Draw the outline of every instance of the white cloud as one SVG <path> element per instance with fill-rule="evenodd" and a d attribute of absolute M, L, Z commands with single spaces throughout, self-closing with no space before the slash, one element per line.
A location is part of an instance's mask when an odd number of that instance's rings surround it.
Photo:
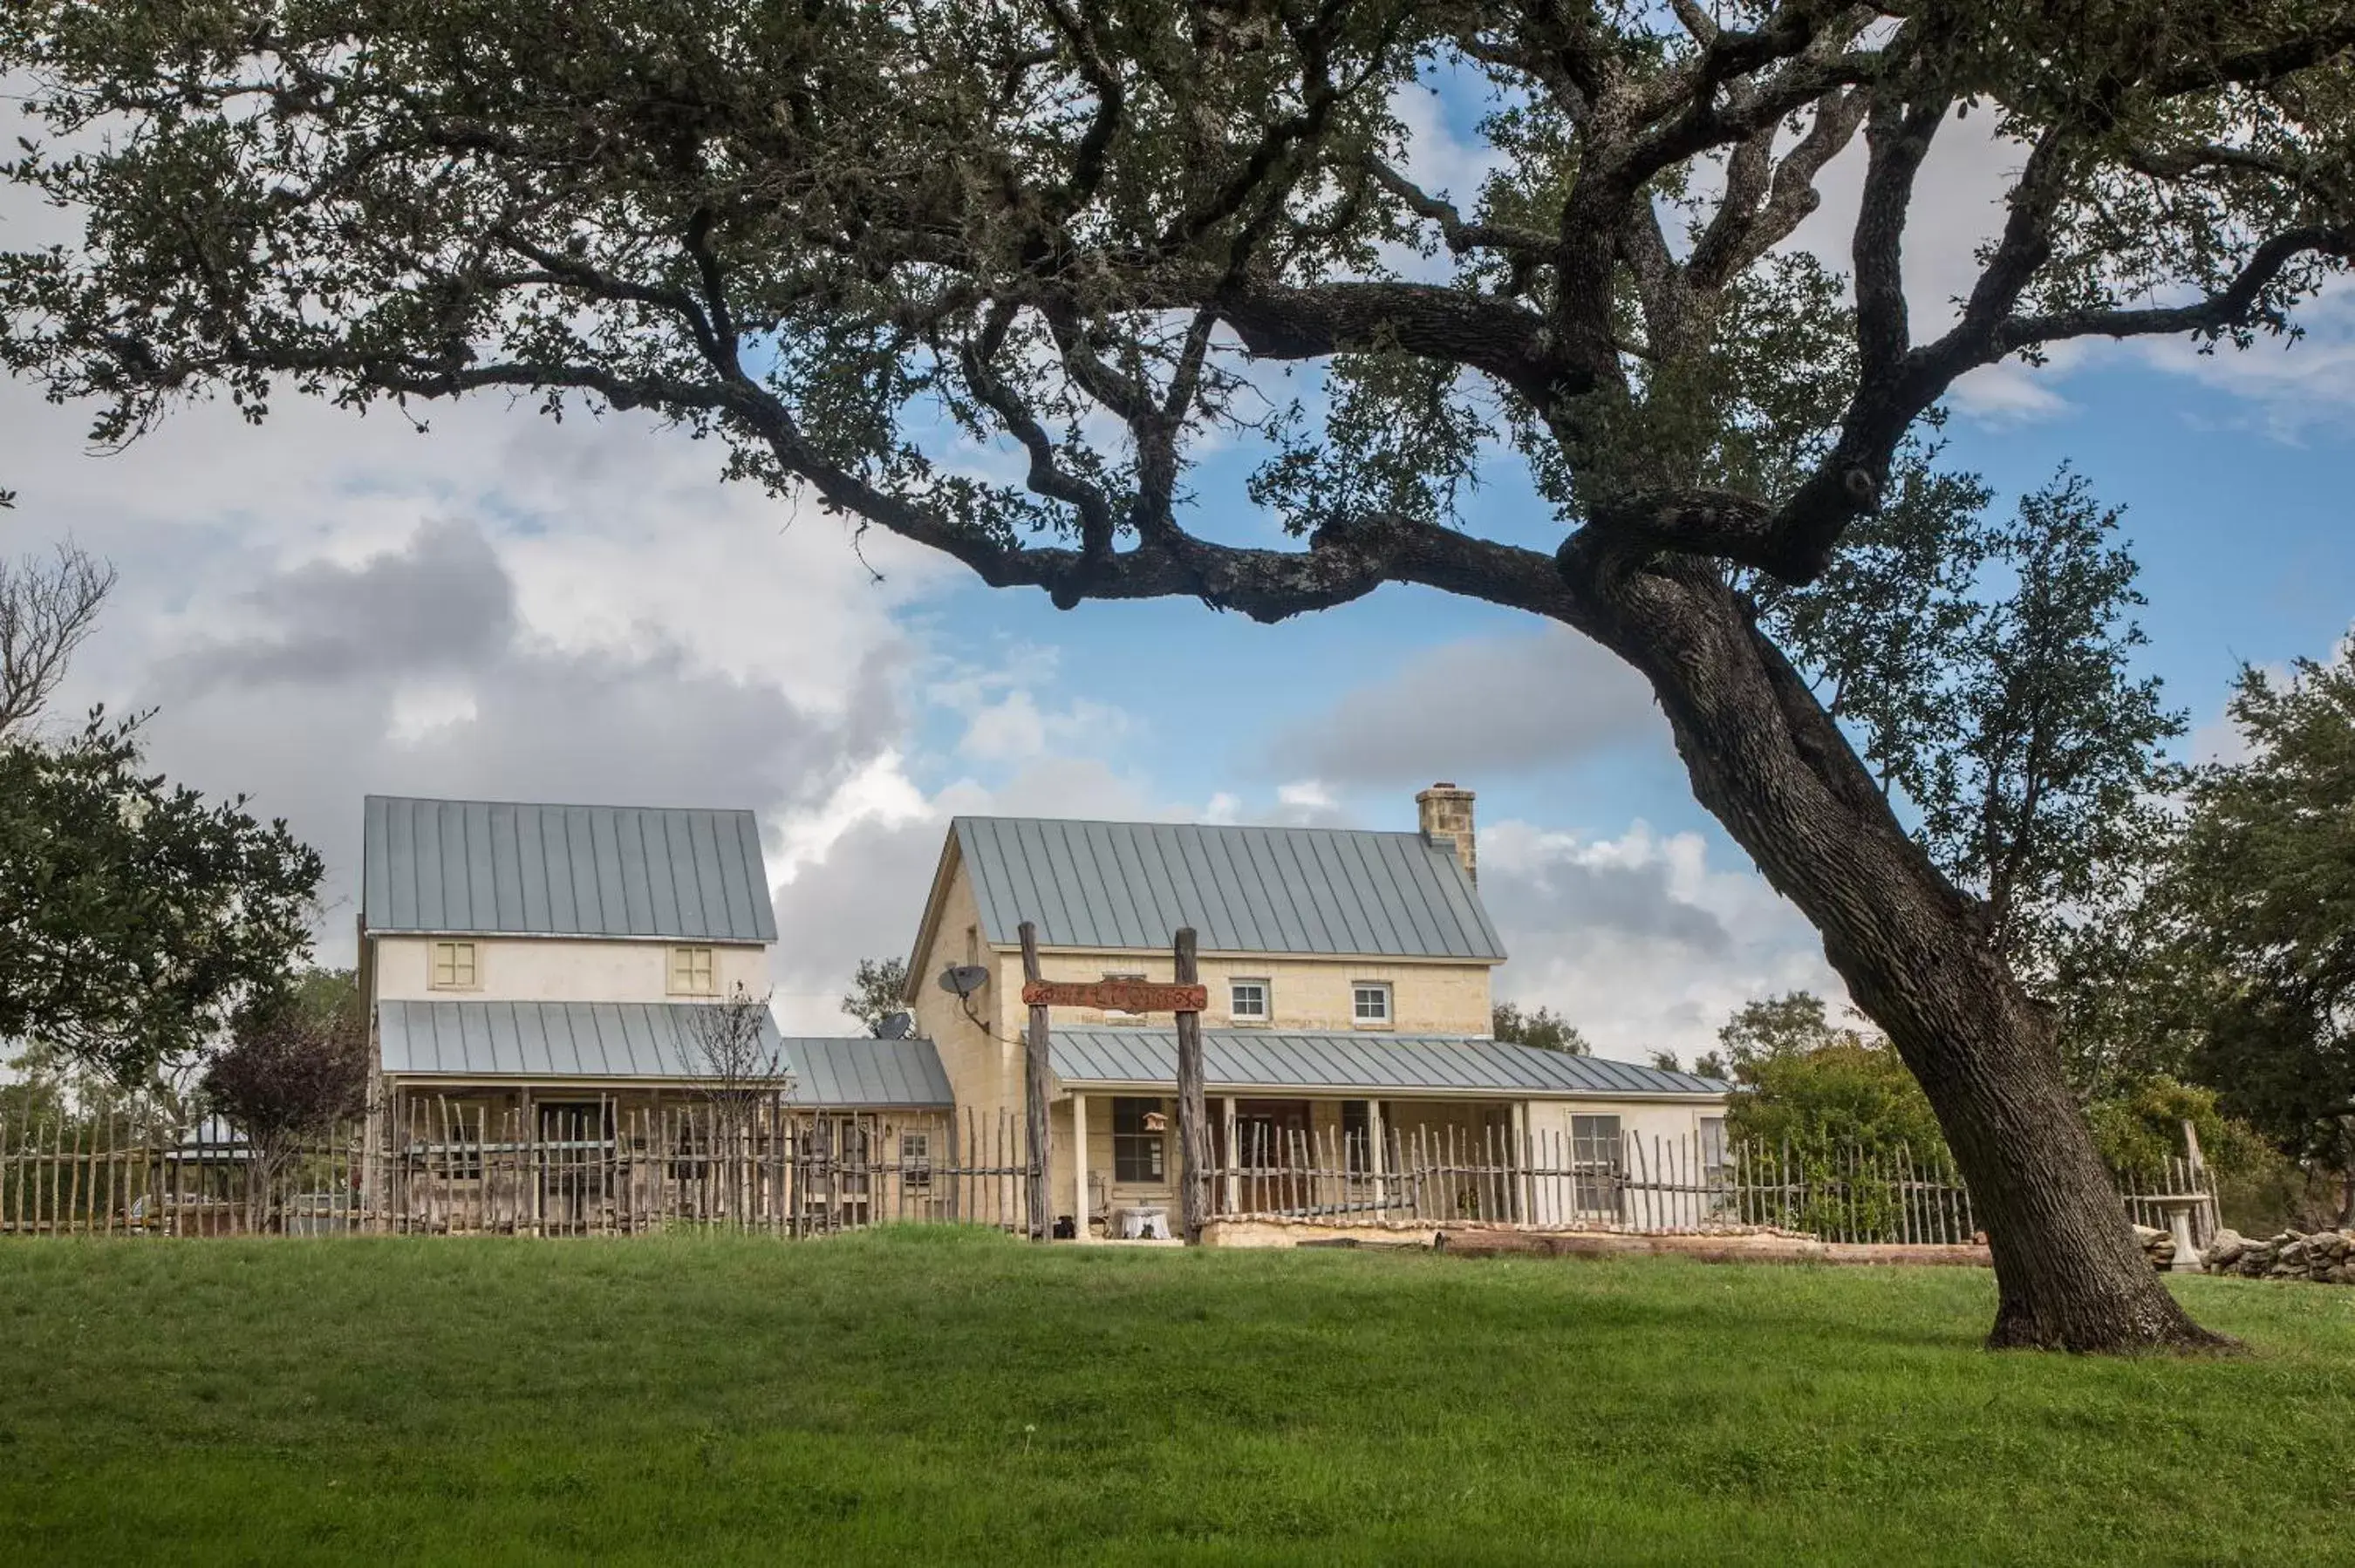
<path fill-rule="evenodd" d="M 1641 677 L 1587 637 L 1549 624 L 1532 631 L 1469 639 L 1417 649 L 1387 676 L 1340 695 L 1323 714 L 1304 723 L 1287 723 L 1264 747 L 1273 763 L 1333 784 L 1389 784 L 1442 777 L 1490 776 L 1564 763 L 1623 746 L 1667 746 L 1668 732 Z"/>
<path fill-rule="evenodd" d="M 1641 1061 L 1656 1049 L 1672 1050 L 1687 1063 L 1715 1045 L 1715 1029 L 1734 1008 L 1752 997 L 1805 987 L 1839 1005 L 1846 992 L 1823 958 L 1817 934 L 1753 871 L 1712 869 L 1704 839 L 1691 832 L 1661 837 L 1640 820 L 1612 839 L 1552 831 L 1507 819 L 1480 829 L 1481 887 L 1511 957 L 1496 976 L 1498 998 L 1554 1007 L 1579 1027 L 1602 1055 Z"/>

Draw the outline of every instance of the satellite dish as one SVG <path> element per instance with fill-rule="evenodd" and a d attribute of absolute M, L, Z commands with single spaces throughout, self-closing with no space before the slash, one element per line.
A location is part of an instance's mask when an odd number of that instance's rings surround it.
<path fill-rule="evenodd" d="M 978 965 L 954 965 L 944 969 L 939 977 L 940 987 L 962 997 L 970 997 L 987 983 L 988 969 Z"/>
<path fill-rule="evenodd" d="M 889 1040 L 899 1040 L 907 1039 L 911 1033 L 913 1026 L 912 1015 L 903 1010 L 886 1015 L 879 1023 L 879 1038 Z"/>

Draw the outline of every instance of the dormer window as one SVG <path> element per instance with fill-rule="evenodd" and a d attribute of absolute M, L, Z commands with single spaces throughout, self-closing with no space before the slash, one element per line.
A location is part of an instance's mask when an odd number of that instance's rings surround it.
<path fill-rule="evenodd" d="M 1353 1022 L 1359 1027 L 1387 1027 L 1392 1022 L 1391 987 L 1386 982 L 1358 982 L 1353 985 Z"/>
<path fill-rule="evenodd" d="M 670 949 L 669 988 L 670 994 L 687 996 L 712 996 L 717 994 L 716 972 L 713 948 L 709 946 L 680 946 Z"/>
<path fill-rule="evenodd" d="M 432 989 L 470 990 L 479 988 L 479 976 L 476 944 L 469 941 L 444 941 L 432 944 L 430 986 Z"/>

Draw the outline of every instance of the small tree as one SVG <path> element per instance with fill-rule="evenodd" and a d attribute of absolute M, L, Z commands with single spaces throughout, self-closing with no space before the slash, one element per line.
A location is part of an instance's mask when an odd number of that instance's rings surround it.
<path fill-rule="evenodd" d="M 100 609 L 116 582 L 115 569 L 69 544 L 60 544 L 48 563 L 31 557 L 14 562 L 0 559 L 0 740 L 20 731 L 38 715 L 62 678 L 71 656 L 95 628 Z"/>
<path fill-rule="evenodd" d="M 1561 1015 L 1542 1005 L 1526 1011 L 1517 1003 L 1500 1002 L 1492 1008 L 1492 1036 L 1498 1040 L 1582 1056 L 1591 1054 L 1591 1046 L 1578 1029 Z"/>
<path fill-rule="evenodd" d="M 750 1220 L 754 1187 L 751 1178 L 758 1133 L 765 1126 L 773 1133 L 781 1115 L 783 1093 L 789 1082 L 788 1061 L 771 1013 L 769 995 L 750 993 L 740 983 L 729 996 L 688 1008 L 680 1035 L 687 1069 L 704 1109 L 703 1127 L 719 1177 L 719 1196 L 724 1213 L 740 1223 Z"/>
<path fill-rule="evenodd" d="M 366 1015 L 350 971 L 313 971 L 243 1009 L 232 1024 L 229 1043 L 211 1061 L 201 1083 L 205 1101 L 247 1137 L 250 1223 L 263 1229 L 279 1183 L 306 1145 L 366 1109 L 369 1063 Z"/>
<path fill-rule="evenodd" d="M 851 992 L 841 998 L 841 1011 L 861 1022 L 871 1037 L 881 1038 L 887 1019 L 906 1008 L 903 999 L 907 974 L 906 960 L 897 957 L 887 959 L 861 958 L 857 965 Z"/>
<path fill-rule="evenodd" d="M 94 712 L 81 734 L 59 747 L 0 740 L 0 1036 L 55 1049 L 126 1086 L 149 1081 L 159 1068 L 197 1057 L 243 1011 L 256 1019 L 311 949 L 310 916 L 324 862 L 277 821 L 264 825 L 245 811 L 243 797 L 213 803 L 144 769 L 133 722 L 111 722 Z"/>

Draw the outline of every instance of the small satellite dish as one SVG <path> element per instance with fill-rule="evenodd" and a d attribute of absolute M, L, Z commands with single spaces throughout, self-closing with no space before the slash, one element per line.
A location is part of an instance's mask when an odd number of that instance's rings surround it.
<path fill-rule="evenodd" d="M 912 1015 L 903 1010 L 886 1015 L 879 1023 L 879 1038 L 890 1040 L 899 1040 L 907 1039 L 912 1030 L 913 1022 Z"/>
<path fill-rule="evenodd" d="M 987 983 L 988 970 L 981 965 L 954 965 L 944 969 L 939 977 L 940 987 L 962 997 L 970 997 Z"/>

